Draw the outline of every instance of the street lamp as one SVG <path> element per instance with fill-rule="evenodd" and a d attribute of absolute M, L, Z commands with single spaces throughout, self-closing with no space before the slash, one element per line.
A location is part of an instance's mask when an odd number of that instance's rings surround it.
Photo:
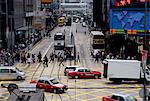
<path fill-rule="evenodd" d="M 146 51 L 148 49 L 147 44 L 147 34 L 146 36 L 147 32 L 147 28 L 146 30 L 147 26 L 146 27 L 147 23 L 146 21 L 147 19 L 147 0 L 145 0 L 145 10 L 144 14 L 145 12 L 144 21 L 144 31 L 145 29 L 144 34 L 144 47 Z M 143 64 L 144 78 L 143 84 L 144 94 L 144 99 L 142 100 L 147 101 L 147 97 L 146 92 L 147 94 L 146 89 L 146 74 L 145 73 L 146 69 L 145 71 L 146 65 L 146 61 L 145 61 L 141 64 Z"/>

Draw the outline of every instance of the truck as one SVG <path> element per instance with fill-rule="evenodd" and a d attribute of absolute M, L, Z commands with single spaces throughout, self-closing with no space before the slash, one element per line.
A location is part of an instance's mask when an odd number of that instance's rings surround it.
<path fill-rule="evenodd" d="M 137 101 L 137 99 L 133 96 L 129 94 L 113 94 L 110 96 L 102 97 L 102 101 Z"/>
<path fill-rule="evenodd" d="M 104 77 L 105 78 L 109 80 L 114 82 L 112 83 L 121 83 L 123 81 L 132 81 L 130 80 L 134 81 L 132 80 L 136 81 L 141 82 L 144 80 L 144 74 L 143 72 L 144 70 L 141 65 L 141 61 L 135 60 L 130 60 L 114 59 L 106 59 L 103 61 L 104 67 L 103 75 Z M 149 82 L 150 80 L 150 69 L 149 67 L 145 67 L 145 80 Z"/>

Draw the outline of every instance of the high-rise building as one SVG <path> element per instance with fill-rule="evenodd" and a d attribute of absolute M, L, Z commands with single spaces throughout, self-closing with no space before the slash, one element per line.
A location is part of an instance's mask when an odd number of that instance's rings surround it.
<path fill-rule="evenodd" d="M 6 46 L 5 38 L 5 34 L 4 34 L 6 29 L 5 28 L 6 24 L 5 26 L 6 22 L 5 15 L 6 17 L 5 13 L 6 15 L 5 11 L 5 7 L 4 4 L 5 6 L 5 1 L 1 0 L 0 3 L 0 48 L 3 48 L 1 47 Z"/>
<path fill-rule="evenodd" d="M 102 28 L 100 29 L 104 29 L 108 26 L 106 26 L 108 22 L 108 16 L 107 11 L 109 8 L 108 9 L 109 5 L 108 1 L 110 0 L 93 0 L 93 20 L 95 27 Z"/>

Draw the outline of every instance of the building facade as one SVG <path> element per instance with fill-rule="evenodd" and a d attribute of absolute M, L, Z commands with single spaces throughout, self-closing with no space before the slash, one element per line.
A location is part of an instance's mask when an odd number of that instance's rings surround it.
<path fill-rule="evenodd" d="M 112 42 L 114 45 L 111 47 L 115 47 L 117 46 L 116 51 L 117 52 L 118 52 L 117 50 L 122 51 L 125 55 L 126 58 L 128 56 L 133 57 L 135 56 L 144 49 L 148 50 L 149 52 L 149 46 L 150 40 L 149 42 L 150 28 L 150 10 L 149 6 L 150 2 L 148 0 L 147 2 L 144 0 L 124 0 L 112 0 L 110 1 L 111 7 L 110 5 L 110 10 L 109 19 L 110 17 L 109 23 L 110 31 L 110 35 L 115 36 L 122 37 L 122 41 L 120 40 L 119 42 L 118 37 L 116 42 L 121 44 L 119 46 L 115 45 L 116 44 Z M 114 50 L 113 48 L 112 50 Z"/>
<path fill-rule="evenodd" d="M 5 1 L 3 1 L 1 0 L 0 3 L 0 48 L 2 48 L 7 45 L 6 44 L 5 38 L 6 38 L 5 33 L 6 27 L 5 29 L 6 24 L 5 26 L 6 22 L 6 18 L 5 20 L 6 15 L 5 8 Z"/>
<path fill-rule="evenodd" d="M 102 29 L 102 30 L 108 27 L 109 26 L 107 26 L 109 22 L 108 21 L 108 16 L 109 2 L 108 1 L 110 0 L 93 0 L 93 17 L 94 27 L 96 27 Z"/>

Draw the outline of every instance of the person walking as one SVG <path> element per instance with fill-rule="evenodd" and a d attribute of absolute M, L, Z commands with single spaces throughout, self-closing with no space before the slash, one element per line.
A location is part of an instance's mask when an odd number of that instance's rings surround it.
<path fill-rule="evenodd" d="M 63 65 L 64 67 L 63 60 L 64 62 L 64 58 L 61 56 L 60 58 L 60 62 L 59 66 Z"/>
<path fill-rule="evenodd" d="M 27 55 L 27 61 L 29 65 L 31 63 L 31 59 L 30 54 L 29 52 Z"/>
<path fill-rule="evenodd" d="M 26 53 L 24 53 L 23 56 L 23 63 L 26 63 L 26 59 L 27 61 L 26 57 Z"/>
<path fill-rule="evenodd" d="M 50 55 L 50 59 L 49 64 L 51 61 L 54 62 L 54 54 L 52 52 Z"/>
<path fill-rule="evenodd" d="M 45 64 L 47 68 L 48 66 L 48 59 L 46 55 L 45 56 L 43 62 L 44 66 Z"/>
<path fill-rule="evenodd" d="M 95 62 L 98 62 L 99 61 L 98 54 L 98 52 L 95 57 Z"/>
<path fill-rule="evenodd" d="M 77 62 L 81 62 L 80 61 L 79 51 L 77 54 Z"/>
<path fill-rule="evenodd" d="M 35 63 L 35 54 L 32 54 L 32 62 Z"/>
<path fill-rule="evenodd" d="M 39 53 L 37 57 L 38 57 L 38 59 L 39 63 L 43 61 L 41 60 L 42 56 L 40 50 Z"/>

